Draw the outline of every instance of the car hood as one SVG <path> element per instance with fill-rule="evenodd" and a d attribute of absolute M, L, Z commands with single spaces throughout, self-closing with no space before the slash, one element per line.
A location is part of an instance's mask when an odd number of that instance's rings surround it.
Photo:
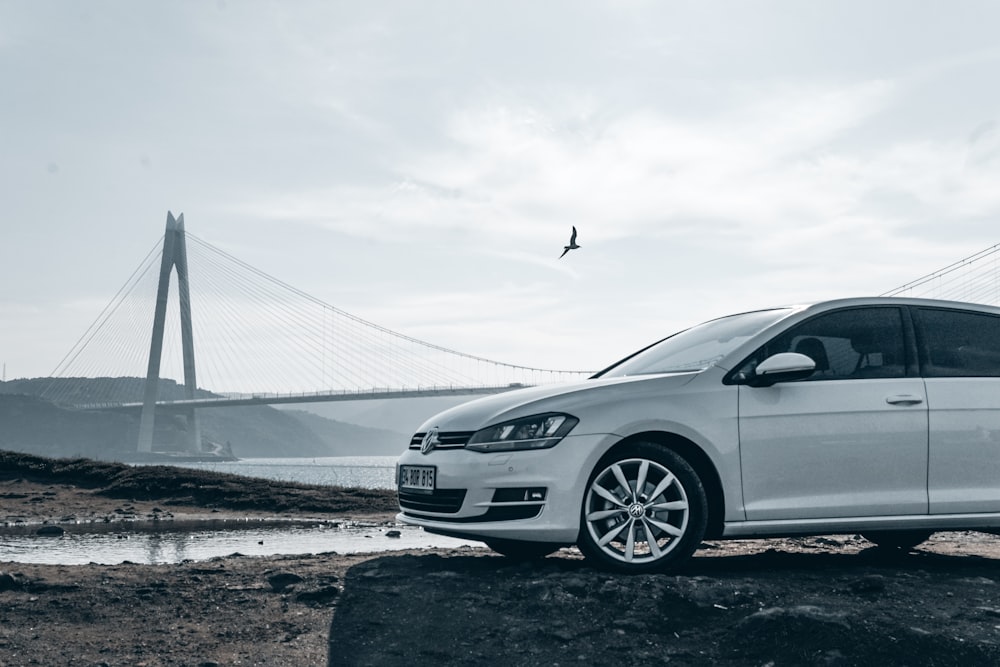
<path fill-rule="evenodd" d="M 453 407 L 430 418 L 421 425 L 418 432 L 424 432 L 435 427 L 442 431 L 474 431 L 496 423 L 546 412 L 565 412 L 578 416 L 591 405 L 605 403 L 636 393 L 640 393 L 654 388 L 658 392 L 668 391 L 672 388 L 684 386 L 700 372 L 677 373 L 592 379 L 579 382 L 530 387 L 481 398 Z"/>

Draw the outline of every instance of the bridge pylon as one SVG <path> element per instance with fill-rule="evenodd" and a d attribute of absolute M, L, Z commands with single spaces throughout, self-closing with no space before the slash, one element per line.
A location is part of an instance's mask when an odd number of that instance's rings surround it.
<path fill-rule="evenodd" d="M 178 287 L 184 379 L 184 399 L 193 399 L 197 388 L 192 324 L 189 279 L 183 213 L 176 218 L 169 211 L 167 215 L 148 364 L 140 422 L 137 452 L 152 452 L 161 360 L 171 274 L 176 269 Z M 187 427 L 186 449 L 192 453 L 199 453 L 201 449 L 201 438 L 195 407 L 182 409 L 180 416 L 186 419 Z"/>

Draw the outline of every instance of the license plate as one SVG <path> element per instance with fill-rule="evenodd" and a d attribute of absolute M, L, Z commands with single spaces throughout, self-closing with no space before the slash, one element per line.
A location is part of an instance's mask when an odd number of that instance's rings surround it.
<path fill-rule="evenodd" d="M 430 492 L 435 489 L 436 468 L 432 466 L 418 466 L 400 465 L 399 482 L 399 488 L 414 491 L 423 491 Z"/>

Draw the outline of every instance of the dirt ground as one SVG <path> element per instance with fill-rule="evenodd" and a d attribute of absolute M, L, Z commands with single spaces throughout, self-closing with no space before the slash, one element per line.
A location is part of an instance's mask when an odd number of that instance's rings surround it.
<path fill-rule="evenodd" d="M 591 665 L 979 665 L 1000 664 L 1000 538 L 972 533 L 940 533 L 910 554 L 887 555 L 857 536 L 706 543 L 683 574 L 627 576 L 593 570 L 570 548 L 536 563 L 515 563 L 482 549 L 404 551 L 357 555 L 320 554 L 278 557 L 234 556 L 172 565 L 46 565 L 0 562 L 0 666 L 31 665 L 180 665 L 203 667 L 214 665 Z M 151 521 L 248 516 L 252 513 L 106 498 L 86 489 L 18 480 L 0 481 L 0 539 L 15 526 L 56 524 L 71 532 L 75 521 Z M 390 513 L 346 512 L 322 518 L 363 518 L 389 522 Z"/>

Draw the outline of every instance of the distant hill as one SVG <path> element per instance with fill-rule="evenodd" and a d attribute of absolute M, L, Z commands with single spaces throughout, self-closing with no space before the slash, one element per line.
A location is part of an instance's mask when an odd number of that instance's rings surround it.
<path fill-rule="evenodd" d="M 379 455 L 397 455 L 405 449 L 410 435 L 383 429 L 369 428 L 325 418 L 301 410 L 277 410 L 268 406 L 242 406 L 238 407 L 198 409 L 198 417 L 203 441 L 228 445 L 238 458 Z M 138 437 L 139 411 L 126 412 L 81 410 L 45 400 L 39 396 L 60 379 L 38 378 L 0 382 L 0 449 L 57 457 L 82 456 L 107 460 L 127 460 L 135 450 Z M 139 378 L 70 379 L 74 401 L 114 401 L 109 389 L 143 381 Z M 183 423 L 158 417 L 154 446 L 157 451 L 173 451 L 182 440 Z M 161 380 L 160 397 L 182 397 L 182 388 L 170 380 Z M 210 392 L 198 391 L 199 395 L 211 396 Z"/>
<path fill-rule="evenodd" d="M 127 414 L 92 412 L 65 409 L 37 397 L 20 394 L 0 394 L 0 449 L 23 452 L 52 457 L 85 456 L 107 460 L 118 460 L 130 449 L 134 451 L 135 445 L 128 446 L 129 433 L 134 432 L 137 440 L 138 429 Z"/>
<path fill-rule="evenodd" d="M 360 401 L 344 401 L 303 404 L 302 409 L 329 419 L 344 421 L 364 426 L 385 428 L 412 436 L 424 422 L 438 413 L 454 406 L 471 401 L 477 396 L 446 396 L 399 399 L 372 399 Z"/>
<path fill-rule="evenodd" d="M 304 410 L 286 410 L 275 410 L 293 416 L 302 424 L 328 442 L 337 443 L 339 447 L 350 449 L 350 455 L 376 456 L 381 455 L 400 455 L 407 447 L 411 436 L 395 431 L 364 426 L 323 417 Z"/>

